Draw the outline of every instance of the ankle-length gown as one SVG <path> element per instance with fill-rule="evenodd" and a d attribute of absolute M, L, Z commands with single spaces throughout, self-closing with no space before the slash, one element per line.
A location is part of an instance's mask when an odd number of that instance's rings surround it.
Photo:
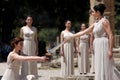
<path fill-rule="evenodd" d="M 15 60 L 12 61 L 10 58 L 10 57 L 12 53 L 11 51 L 9 55 L 8 54 L 7 63 L 7 68 L 1 80 L 20 80 L 19 69 L 20 69 L 21 61 Z"/>
<path fill-rule="evenodd" d="M 37 28 L 33 27 L 29 28 L 28 26 L 24 26 L 22 27 L 23 33 L 24 42 L 23 47 L 23 53 L 26 55 L 31 56 L 35 56 L 36 54 L 35 55 L 36 49 L 36 44 L 34 40 L 36 29 Z M 37 77 L 38 76 L 37 73 L 37 62 L 35 61 L 26 61 L 28 62 L 24 61 L 26 62 L 22 62 L 21 74 L 23 78 L 23 79 L 27 77 L 26 76 L 30 74 L 36 76 Z"/>
<path fill-rule="evenodd" d="M 93 43 L 94 47 L 95 57 L 95 80 L 120 80 L 120 73 L 116 68 L 114 62 L 114 60 L 112 59 L 110 60 L 108 55 L 109 47 L 109 41 L 106 33 L 103 27 L 103 23 L 102 23 L 105 18 L 102 18 L 100 21 L 94 24 L 94 28 L 93 30 L 94 36 L 95 38 Z"/>
<path fill-rule="evenodd" d="M 63 45 L 63 50 L 64 48 L 63 52 L 64 50 L 64 56 L 61 57 L 61 72 L 62 76 L 69 76 L 74 74 L 74 66 L 73 61 L 74 63 L 73 58 L 74 60 L 73 49 L 73 40 L 71 40 L 67 42 Z M 62 31 L 64 39 L 65 38 L 66 38 L 73 35 L 71 32 L 63 31 Z"/>
<path fill-rule="evenodd" d="M 86 34 L 80 37 L 80 42 L 79 46 L 80 54 L 78 54 L 78 69 L 79 73 L 88 73 L 89 71 L 89 51 L 88 53 L 89 47 L 89 35 Z"/>

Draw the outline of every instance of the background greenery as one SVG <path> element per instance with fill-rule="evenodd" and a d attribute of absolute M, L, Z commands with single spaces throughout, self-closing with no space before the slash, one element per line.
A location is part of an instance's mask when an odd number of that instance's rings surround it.
<path fill-rule="evenodd" d="M 79 28 L 80 24 L 84 22 L 84 23 L 88 24 L 89 17 L 90 1 L 91 0 L 0 0 L 0 38 L 2 42 L 4 42 L 9 43 L 14 36 L 19 36 L 19 31 L 21 27 L 25 25 L 25 17 L 30 14 L 31 15 L 33 16 L 33 20 L 34 20 L 33 24 L 38 30 L 38 38 L 44 38 L 44 40 L 48 43 L 56 40 L 56 36 L 59 36 L 61 31 L 65 28 L 64 23 L 67 19 L 71 20 L 72 22 L 72 30 L 76 31 L 75 32 L 79 31 Z M 116 34 L 120 34 L 120 27 L 119 29 L 120 21 L 120 0 L 115 0 L 115 29 Z"/>

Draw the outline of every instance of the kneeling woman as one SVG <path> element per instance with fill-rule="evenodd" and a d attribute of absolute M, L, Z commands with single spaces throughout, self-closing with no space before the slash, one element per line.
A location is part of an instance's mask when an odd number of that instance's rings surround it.
<path fill-rule="evenodd" d="M 22 61 L 38 61 L 45 62 L 46 58 L 45 56 L 41 57 L 35 56 L 24 56 L 20 55 L 23 54 L 21 51 L 23 47 L 23 39 L 18 37 L 14 38 L 11 44 L 13 48 L 13 51 L 10 52 L 7 59 L 7 64 L 8 66 L 1 80 L 21 80 L 20 77 L 19 72 L 20 66 Z"/>

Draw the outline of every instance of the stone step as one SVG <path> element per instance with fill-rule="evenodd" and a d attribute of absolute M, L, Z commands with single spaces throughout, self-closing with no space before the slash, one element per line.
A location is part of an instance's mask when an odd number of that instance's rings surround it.
<path fill-rule="evenodd" d="M 74 76 L 70 76 L 58 77 L 50 77 L 50 80 L 94 80 L 94 74 L 90 75 L 84 75 Z"/>
<path fill-rule="evenodd" d="M 116 58 L 120 58 L 120 53 L 113 53 L 113 57 Z"/>

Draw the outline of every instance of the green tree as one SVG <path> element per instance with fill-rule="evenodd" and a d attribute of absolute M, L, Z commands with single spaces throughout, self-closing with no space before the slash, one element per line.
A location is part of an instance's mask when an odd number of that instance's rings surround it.
<path fill-rule="evenodd" d="M 39 39 L 44 39 L 42 40 L 46 41 L 47 45 L 50 43 L 56 42 L 56 37 L 59 36 L 59 34 L 58 36 L 59 30 L 56 28 L 45 28 L 41 29 L 38 33 Z"/>
<path fill-rule="evenodd" d="M 64 24 L 65 20 L 70 19 L 72 21 L 73 27 L 78 27 L 74 24 L 77 22 L 81 23 L 82 22 L 88 22 L 89 10 L 89 0 L 35 0 L 37 1 L 31 0 L 0 0 L 0 23 L 2 35 L 2 41 L 6 41 L 9 42 L 12 36 L 12 30 L 15 29 L 16 31 L 16 27 L 20 27 L 26 24 L 24 22 L 25 18 L 25 16 L 29 14 L 32 14 L 34 19 L 34 24 L 37 28 L 39 31 L 42 28 L 47 27 L 52 28 L 57 27 L 60 31 L 64 29 Z M 13 32 L 15 32 L 14 30 Z"/>
<path fill-rule="evenodd" d="M 120 0 L 115 0 L 115 30 L 116 34 L 119 34 L 120 36 L 120 27 L 119 29 L 120 23 Z"/>

